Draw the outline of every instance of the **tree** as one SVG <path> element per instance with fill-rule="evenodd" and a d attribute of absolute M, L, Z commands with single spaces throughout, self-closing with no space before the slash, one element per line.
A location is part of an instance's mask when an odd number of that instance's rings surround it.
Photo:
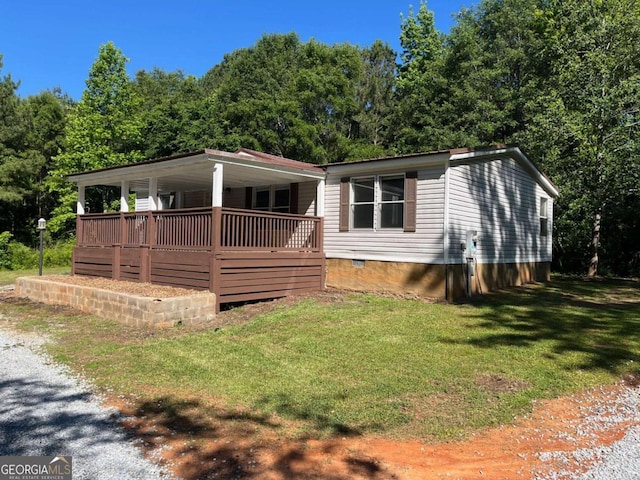
<path fill-rule="evenodd" d="M 394 102 L 396 54 L 388 45 L 377 40 L 370 47 L 364 48 L 361 52 L 363 63 L 363 72 L 360 82 L 357 87 L 358 112 L 353 117 L 357 130 L 354 134 L 354 142 L 349 155 L 349 159 L 371 158 L 384 155 L 388 150 L 387 140 L 389 125 L 389 117 L 394 107 Z"/>
<path fill-rule="evenodd" d="M 56 195 L 49 192 L 45 186 L 45 180 L 52 165 L 52 159 L 60 150 L 63 144 L 65 121 L 64 106 L 61 99 L 53 93 L 45 91 L 35 96 L 31 96 L 20 102 L 19 109 L 21 128 L 20 144 L 15 153 L 7 158 L 0 167 L 0 183 L 2 187 L 2 198 L 10 203 L 10 210 L 19 220 L 12 231 L 16 239 L 28 244 L 36 238 L 35 224 L 40 217 L 48 218 L 56 200 Z"/>
<path fill-rule="evenodd" d="M 461 11 L 451 32 L 440 43 L 425 3 L 402 23 L 401 39 L 404 50 L 398 76 L 398 107 L 394 114 L 393 146 L 400 152 L 433 148 L 517 142 L 533 157 L 560 187 L 560 197 L 556 203 L 554 245 L 562 269 L 573 271 L 605 272 L 621 274 L 640 274 L 640 258 L 638 222 L 629 212 L 640 207 L 638 120 L 640 99 L 639 52 L 635 47 L 640 40 L 640 4 L 635 0 L 482 0 L 476 8 Z"/>
<path fill-rule="evenodd" d="M 52 92 L 46 92 L 21 100 L 16 94 L 18 84 L 13 81 L 9 75 L 0 80 L 0 172 L 0 231 L 9 231 L 16 239 L 25 243 L 31 243 L 35 235 L 35 223 L 39 217 L 47 216 L 53 205 L 54 198 L 50 196 L 44 187 L 44 179 L 51 164 L 51 160 L 61 147 L 64 130 L 64 108 L 61 99 Z"/>
<path fill-rule="evenodd" d="M 18 86 L 12 79 L 10 75 L 0 77 L 0 173 L 8 168 L 8 165 L 13 163 L 20 150 L 21 138 L 23 134 L 19 110 L 19 98 L 16 93 Z M 3 187 L 0 191 L 0 231 L 6 231 L 15 232 L 17 227 L 16 220 L 19 218 L 13 208 L 21 199 L 18 193 L 10 191 L 7 187 L 10 183 L 5 174 L 0 182 Z M 2 69 L 2 55 L 0 55 L 0 72 Z"/>
<path fill-rule="evenodd" d="M 180 152 L 191 151 L 212 146 L 211 141 L 202 131 L 206 124 L 214 119 L 206 118 L 207 109 L 206 98 L 201 85 L 195 77 L 184 75 L 182 71 L 166 72 L 156 68 L 150 72 L 138 71 L 132 88 L 139 99 L 139 113 L 142 120 L 142 133 L 145 157 L 154 158 L 172 155 Z"/>
<path fill-rule="evenodd" d="M 396 106 L 391 123 L 395 127 L 389 131 L 390 141 L 394 148 L 401 153 L 429 150 L 442 147 L 451 141 L 449 133 L 442 119 L 442 111 L 447 95 L 447 82 L 443 75 L 445 49 L 443 36 L 435 27 L 433 12 L 428 9 L 426 2 L 421 2 L 417 14 L 410 10 L 408 16 L 402 19 L 400 41 L 403 49 L 397 75 Z"/>
<path fill-rule="evenodd" d="M 262 150 L 274 154 L 316 163 L 347 159 L 355 134 L 353 117 L 358 113 L 357 90 L 363 71 L 362 57 L 358 48 L 348 44 L 329 46 L 313 40 L 303 44 L 295 33 L 285 35 L 265 35 L 253 47 L 234 51 L 204 76 L 201 82 L 207 95 L 209 111 L 212 116 L 211 128 L 216 129 L 208 138 L 218 138 L 220 148 L 232 149 L 241 146 Z"/>
<path fill-rule="evenodd" d="M 68 174 L 131 163 L 143 159 L 141 129 L 142 124 L 139 117 L 138 99 L 134 93 L 130 80 L 126 72 L 126 64 L 129 60 L 110 42 L 100 47 L 98 56 L 91 68 L 81 100 L 69 116 L 66 133 L 64 152 L 54 158 L 55 166 L 48 181 L 50 191 L 56 191 L 60 196 L 60 203 L 55 209 L 50 224 L 51 230 L 60 235 L 73 230 L 75 194 L 73 187 L 65 178 Z M 108 189 L 97 189 L 87 194 L 87 204 L 90 209 L 100 211 L 115 198 L 115 194 Z"/>
<path fill-rule="evenodd" d="M 623 221 L 627 209 L 637 202 L 640 185 L 640 168 L 638 135 L 640 95 L 640 53 L 637 48 L 640 37 L 640 19 L 638 3 L 634 0 L 588 1 L 569 0 L 554 2 L 553 14 L 547 19 L 549 41 L 546 53 L 554 76 L 550 87 L 567 112 L 565 123 L 571 135 L 570 157 L 561 158 L 559 177 L 574 187 L 567 192 L 568 207 L 581 210 L 591 219 L 590 248 L 588 275 L 596 275 L 601 265 L 600 255 L 604 251 L 613 257 L 625 254 L 612 248 L 618 235 L 640 235 L 637 226 L 628 231 L 628 224 Z M 607 270 L 612 266 L 611 262 L 606 262 Z M 636 244 L 634 256 L 640 251 Z"/>
<path fill-rule="evenodd" d="M 551 1 L 537 10 L 532 26 L 539 40 L 530 58 L 537 60 L 536 78 L 528 83 L 530 93 L 524 109 L 525 129 L 514 137 L 539 159 L 543 167 L 559 186 L 560 196 L 556 205 L 556 224 L 555 237 L 556 255 L 563 269 L 595 275 L 600 271 L 622 275 L 637 274 L 640 270 L 640 250 L 635 241 L 640 235 L 637 222 L 629 212 L 639 207 L 640 167 L 638 159 L 638 106 L 640 102 L 640 55 L 635 47 L 640 39 L 640 19 L 637 0 L 584 1 Z"/>

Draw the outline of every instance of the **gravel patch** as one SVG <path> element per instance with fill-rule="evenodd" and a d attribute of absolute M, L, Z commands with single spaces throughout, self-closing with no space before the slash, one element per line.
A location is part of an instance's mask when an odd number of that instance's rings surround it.
<path fill-rule="evenodd" d="M 43 342 L 33 336 L 13 334 L 0 329 L 0 456 L 55 455 L 71 455 L 73 459 L 73 478 L 113 480 L 131 479 L 152 480 L 173 478 L 166 470 L 146 459 L 128 435 L 118 424 L 119 416 L 117 410 L 103 407 L 97 397 L 91 394 L 87 385 L 72 376 L 68 370 L 52 363 L 45 355 L 34 352 Z"/>
<path fill-rule="evenodd" d="M 640 426 L 636 426 L 640 423 L 640 388 L 635 386 L 623 390 L 619 395 L 611 395 L 603 402 L 597 402 L 590 406 L 580 407 L 585 413 L 585 420 L 576 426 L 573 436 L 590 440 L 588 448 L 580 448 L 572 451 L 539 452 L 538 457 L 545 462 L 552 461 L 561 467 L 551 472 L 536 475 L 534 480 L 640 480 Z M 597 433 L 612 426 L 623 426 L 628 424 L 635 425 L 627 430 L 624 437 L 609 446 L 599 445 Z M 593 466 L 585 473 L 576 476 L 575 470 L 586 462 Z"/>
<path fill-rule="evenodd" d="M 581 480 L 598 480 L 602 479 L 615 480 L 621 480 L 640 479 L 640 427 L 636 427 L 629 430 L 621 440 L 608 447 L 601 447 L 600 460 L 590 471 L 578 478 Z"/>

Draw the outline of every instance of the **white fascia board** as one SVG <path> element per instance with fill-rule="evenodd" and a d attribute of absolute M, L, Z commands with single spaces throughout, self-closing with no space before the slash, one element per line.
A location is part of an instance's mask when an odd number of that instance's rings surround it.
<path fill-rule="evenodd" d="M 395 158 L 380 160 L 375 160 L 334 165 L 326 165 L 328 175 L 343 176 L 348 176 L 364 174 L 376 174 L 381 172 L 394 171 L 406 171 L 428 167 L 435 165 L 443 165 L 446 159 L 451 156 L 447 151 L 442 153 L 432 154 L 407 158 Z"/>
<path fill-rule="evenodd" d="M 324 179 L 326 175 L 324 171 L 318 169 L 318 172 L 314 172 L 310 170 L 299 169 L 295 168 L 277 165 L 278 166 L 269 166 L 261 162 L 255 162 L 254 157 L 240 158 L 235 158 L 231 159 L 212 157 L 211 160 L 217 163 L 240 166 L 257 170 L 282 173 L 295 176 L 296 177 L 303 177 L 316 180 L 320 179 Z"/>
<path fill-rule="evenodd" d="M 270 166 L 256 162 L 254 158 L 223 152 L 207 152 L 190 157 L 184 157 L 153 163 L 126 165 L 117 168 L 100 171 L 76 174 L 67 177 L 71 182 L 88 185 L 118 185 L 124 180 L 133 180 L 151 177 L 158 177 L 169 176 L 173 173 L 181 173 L 193 166 L 211 165 L 215 163 L 234 165 L 266 171 L 279 172 L 293 176 L 307 178 L 316 180 L 325 178 L 325 172 L 319 169 L 315 172 L 278 165 Z"/>
<path fill-rule="evenodd" d="M 518 147 L 507 147 L 488 150 L 472 151 L 451 155 L 450 162 L 460 162 L 466 160 L 488 160 L 506 155 L 517 161 L 532 177 L 549 195 L 555 198 L 560 194 L 557 189 L 549 180 Z"/>

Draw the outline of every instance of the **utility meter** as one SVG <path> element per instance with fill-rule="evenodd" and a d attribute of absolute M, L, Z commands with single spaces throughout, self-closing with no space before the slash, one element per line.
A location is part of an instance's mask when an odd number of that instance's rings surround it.
<path fill-rule="evenodd" d="M 476 230 L 468 230 L 466 233 L 466 243 L 464 251 L 465 258 L 469 260 L 473 260 L 476 258 L 477 244 L 477 240 L 478 236 Z"/>

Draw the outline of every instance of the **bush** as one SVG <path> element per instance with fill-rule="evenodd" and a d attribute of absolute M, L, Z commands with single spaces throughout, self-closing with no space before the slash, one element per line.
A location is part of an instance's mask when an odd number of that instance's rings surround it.
<path fill-rule="evenodd" d="M 34 269 L 38 267 L 39 257 L 39 252 L 38 248 L 31 248 L 21 243 L 11 240 L 12 236 L 9 232 L 4 232 L 0 234 L 0 269 L 19 270 Z M 66 266 L 70 266 L 73 247 L 76 241 L 73 239 L 64 241 L 60 241 L 50 245 L 45 244 L 43 255 L 43 266 L 47 267 Z"/>
<path fill-rule="evenodd" d="M 8 268 L 12 270 L 16 270 L 33 269 L 38 267 L 38 250 L 30 248 L 23 244 L 15 241 L 12 241 L 9 245 L 10 266 Z"/>
<path fill-rule="evenodd" d="M 72 240 L 59 241 L 50 246 L 45 249 L 43 261 L 45 267 L 55 267 L 70 266 L 71 262 L 73 249 L 75 245 L 75 239 L 70 239 Z"/>
<path fill-rule="evenodd" d="M 0 269 L 11 269 L 11 264 L 10 245 L 12 237 L 12 233 L 5 231 L 0 234 Z"/>

